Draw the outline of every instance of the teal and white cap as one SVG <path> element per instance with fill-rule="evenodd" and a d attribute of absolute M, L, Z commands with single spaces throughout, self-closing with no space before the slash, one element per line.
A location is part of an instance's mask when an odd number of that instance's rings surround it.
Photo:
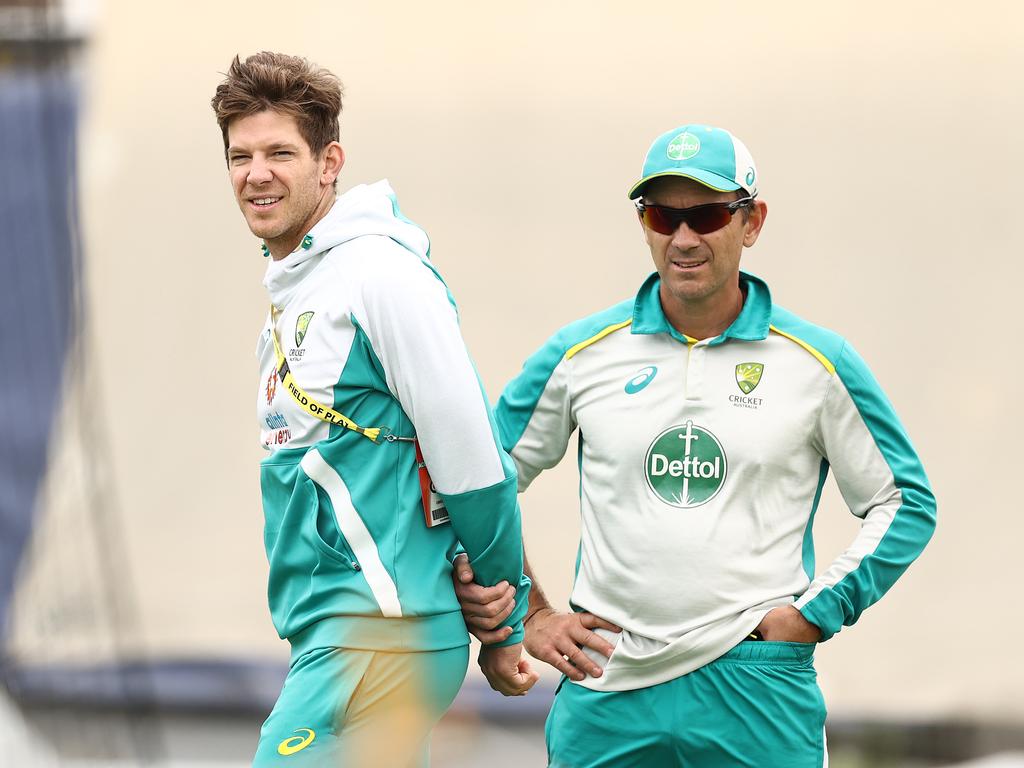
<path fill-rule="evenodd" d="M 755 164 L 750 153 L 741 141 L 726 130 L 705 125 L 691 124 L 676 128 L 661 135 L 654 141 L 645 158 L 641 179 L 631 187 L 628 197 L 634 199 L 641 196 L 647 184 L 653 179 L 666 176 L 678 176 L 692 179 L 716 191 L 733 191 L 742 189 L 752 196 L 757 194 L 758 177 Z"/>

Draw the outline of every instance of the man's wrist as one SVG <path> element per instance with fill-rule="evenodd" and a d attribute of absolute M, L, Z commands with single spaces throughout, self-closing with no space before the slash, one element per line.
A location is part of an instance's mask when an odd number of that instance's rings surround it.
<path fill-rule="evenodd" d="M 512 625 L 512 632 L 504 639 L 488 643 L 483 643 L 481 647 L 499 648 L 517 644 L 523 642 L 525 633 L 525 623 L 520 621 Z"/>
<path fill-rule="evenodd" d="M 541 605 L 528 611 L 524 618 L 523 623 L 524 628 L 528 624 L 535 615 L 542 611 L 547 610 L 551 610 L 551 605 Z"/>

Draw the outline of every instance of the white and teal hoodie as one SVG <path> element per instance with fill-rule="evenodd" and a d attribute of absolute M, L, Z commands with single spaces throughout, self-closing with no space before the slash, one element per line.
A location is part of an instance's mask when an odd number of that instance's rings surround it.
<path fill-rule="evenodd" d="M 402 216 L 390 186 L 385 181 L 357 187 L 342 195 L 295 252 L 269 264 L 264 282 L 276 310 L 276 327 L 282 350 L 298 385 L 317 402 L 330 406 L 364 427 L 385 427 L 396 436 L 417 437 L 434 484 L 446 503 L 451 523 L 429 529 L 424 521 L 414 445 L 410 442 L 378 442 L 305 413 L 277 378 L 270 312 L 256 348 L 260 366 L 258 414 L 267 455 L 261 466 L 270 609 L 278 634 L 292 642 L 294 659 L 313 647 L 344 647 L 392 651 L 438 650 L 468 644 L 468 635 L 451 582 L 451 560 L 460 542 L 469 556 L 480 583 L 489 585 L 504 580 L 518 586 L 517 608 L 505 623 L 515 629 L 507 644 L 521 640 L 529 581 L 524 577 L 515 467 L 498 441 L 492 413 L 461 336 L 454 301 L 430 260 L 427 234 Z"/>
<path fill-rule="evenodd" d="M 571 601 L 575 608 L 592 612 L 624 628 L 603 676 L 580 683 L 596 690 L 626 690 L 657 684 L 687 673 L 719 657 L 743 639 L 772 607 L 793 604 L 829 638 L 882 596 L 923 549 L 935 526 L 935 501 L 920 462 L 893 409 L 863 361 L 844 339 L 773 305 L 767 286 L 754 276 L 740 274 L 746 298 L 740 315 L 720 336 L 698 341 L 679 334 L 668 322 L 660 305 L 658 275 L 653 273 L 634 298 L 563 328 L 527 361 L 521 374 L 507 386 L 495 411 L 503 441 L 518 466 L 520 491 L 563 457 L 571 434 L 578 429 L 582 534 Z M 824 570 L 817 570 L 810 530 L 830 466 L 849 510 L 864 522 L 849 548 Z"/>

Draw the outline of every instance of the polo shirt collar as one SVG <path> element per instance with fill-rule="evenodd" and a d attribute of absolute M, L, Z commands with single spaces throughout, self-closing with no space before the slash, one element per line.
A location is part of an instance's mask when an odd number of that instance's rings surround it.
<path fill-rule="evenodd" d="M 740 283 L 746 294 L 743 307 L 739 315 L 723 333 L 709 341 L 709 345 L 717 345 L 728 339 L 749 341 L 765 339 L 768 335 L 772 308 L 770 291 L 765 282 L 754 275 L 740 271 Z M 695 341 L 678 331 L 668 322 L 661 305 L 659 292 L 660 276 L 655 271 L 645 281 L 638 292 L 634 305 L 631 333 L 646 334 L 667 333 L 681 342 L 690 343 Z"/>

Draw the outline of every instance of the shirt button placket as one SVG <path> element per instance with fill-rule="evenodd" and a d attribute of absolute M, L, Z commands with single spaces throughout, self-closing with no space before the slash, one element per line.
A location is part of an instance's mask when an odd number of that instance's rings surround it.
<path fill-rule="evenodd" d="M 701 400 L 703 393 L 703 377 L 704 363 L 707 346 L 705 341 L 700 341 L 689 345 L 687 373 L 686 399 L 692 401 Z"/>

